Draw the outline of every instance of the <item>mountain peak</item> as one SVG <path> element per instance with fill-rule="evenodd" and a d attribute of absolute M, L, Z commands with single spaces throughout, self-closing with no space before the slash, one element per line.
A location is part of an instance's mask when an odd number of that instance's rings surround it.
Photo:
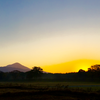
<path fill-rule="evenodd" d="M 13 64 L 21 64 L 17 62 L 15 63 Z"/>
<path fill-rule="evenodd" d="M 30 70 L 31 70 L 31 69 L 25 66 L 20 64 L 21 63 L 15 62 L 17 63 L 12 64 L 2 67 L 0 67 L 0 71 L 7 72 L 14 71 L 12 70 L 17 70 L 22 72 L 26 72 Z"/>
<path fill-rule="evenodd" d="M 15 66 L 23 66 L 23 65 L 17 62 L 11 65 Z"/>
<path fill-rule="evenodd" d="M 13 68 L 17 67 L 15 68 L 27 67 L 17 62 L 16 63 L 10 64 L 5 67 L 15 67 Z"/>

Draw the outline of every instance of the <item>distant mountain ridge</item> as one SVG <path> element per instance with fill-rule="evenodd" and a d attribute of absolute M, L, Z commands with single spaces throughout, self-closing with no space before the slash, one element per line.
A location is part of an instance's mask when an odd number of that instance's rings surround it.
<path fill-rule="evenodd" d="M 16 70 L 23 72 L 27 72 L 27 71 L 31 70 L 31 69 L 27 67 L 22 65 L 19 63 L 16 63 L 2 67 L 0 67 L 0 71 L 6 72 L 10 72 Z"/>

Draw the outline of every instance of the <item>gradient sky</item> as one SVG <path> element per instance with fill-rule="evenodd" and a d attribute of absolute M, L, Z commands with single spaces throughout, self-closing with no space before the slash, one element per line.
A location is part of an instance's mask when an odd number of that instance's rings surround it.
<path fill-rule="evenodd" d="M 18 62 L 31 68 L 31 67 L 36 66 L 42 66 L 57 64 L 74 60 L 81 59 L 89 59 L 100 60 L 100 0 L 0 0 L 0 66 L 3 66 L 17 62 Z"/>

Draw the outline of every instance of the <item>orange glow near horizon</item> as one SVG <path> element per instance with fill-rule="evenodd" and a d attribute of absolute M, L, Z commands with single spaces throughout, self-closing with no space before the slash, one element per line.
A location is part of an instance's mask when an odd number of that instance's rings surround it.
<path fill-rule="evenodd" d="M 78 69 L 82 69 L 86 71 L 87 71 L 89 67 L 90 68 L 92 65 L 99 64 L 100 64 L 100 60 L 94 60 L 80 59 L 82 60 L 77 60 L 64 63 L 63 63 L 52 65 L 42 67 L 44 71 L 54 73 L 64 73 L 73 72 L 77 72 L 80 70 Z"/>
<path fill-rule="evenodd" d="M 5 2 L 5 0 L 0 0 L 0 33 L 0 67 L 3 67 L 7 65 L 12 64 L 17 62 L 31 69 L 35 66 L 43 68 L 44 71 L 54 73 L 59 73 L 78 72 L 80 68 L 81 69 L 86 70 L 92 66 L 90 65 L 99 64 L 100 64 L 100 15 L 99 11 L 100 7 L 100 0 L 91 0 L 91 2 L 87 0 L 77 0 L 73 0 L 73 2 L 70 0 L 57 0 L 7 0 L 10 2 Z M 89 60 L 89 59 L 93 59 L 94 60 Z"/>
<path fill-rule="evenodd" d="M 16 61 L 19 63 L 31 69 L 33 68 L 31 67 L 38 66 L 36 67 L 40 67 L 44 70 L 42 71 L 53 73 L 64 73 L 77 72 L 81 69 L 85 70 L 86 72 L 88 69 L 89 68 L 93 65 L 98 64 L 100 64 L 100 60 L 96 60 L 86 59 L 77 59 L 79 60 L 68 61 L 63 63 L 59 62 L 59 63 L 49 65 L 51 64 L 49 62 L 47 65 L 43 65 L 38 63 L 39 64 L 34 64 L 36 63 L 32 62 L 32 60 L 26 61 L 26 63 L 23 59 L 23 61 Z M 7 65 L 15 63 L 15 62 L 11 63 L 8 63 Z M 4 66 L 6 66 L 5 64 Z"/>

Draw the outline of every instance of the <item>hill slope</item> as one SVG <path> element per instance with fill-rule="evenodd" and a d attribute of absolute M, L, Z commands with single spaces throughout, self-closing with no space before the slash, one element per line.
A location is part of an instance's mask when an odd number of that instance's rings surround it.
<path fill-rule="evenodd" d="M 32 69 L 27 68 L 29 67 L 24 66 L 19 63 L 16 63 L 2 67 L 0 67 L 0 71 L 6 72 L 10 72 L 14 70 L 19 70 L 17 71 L 25 72 L 30 70 Z"/>

